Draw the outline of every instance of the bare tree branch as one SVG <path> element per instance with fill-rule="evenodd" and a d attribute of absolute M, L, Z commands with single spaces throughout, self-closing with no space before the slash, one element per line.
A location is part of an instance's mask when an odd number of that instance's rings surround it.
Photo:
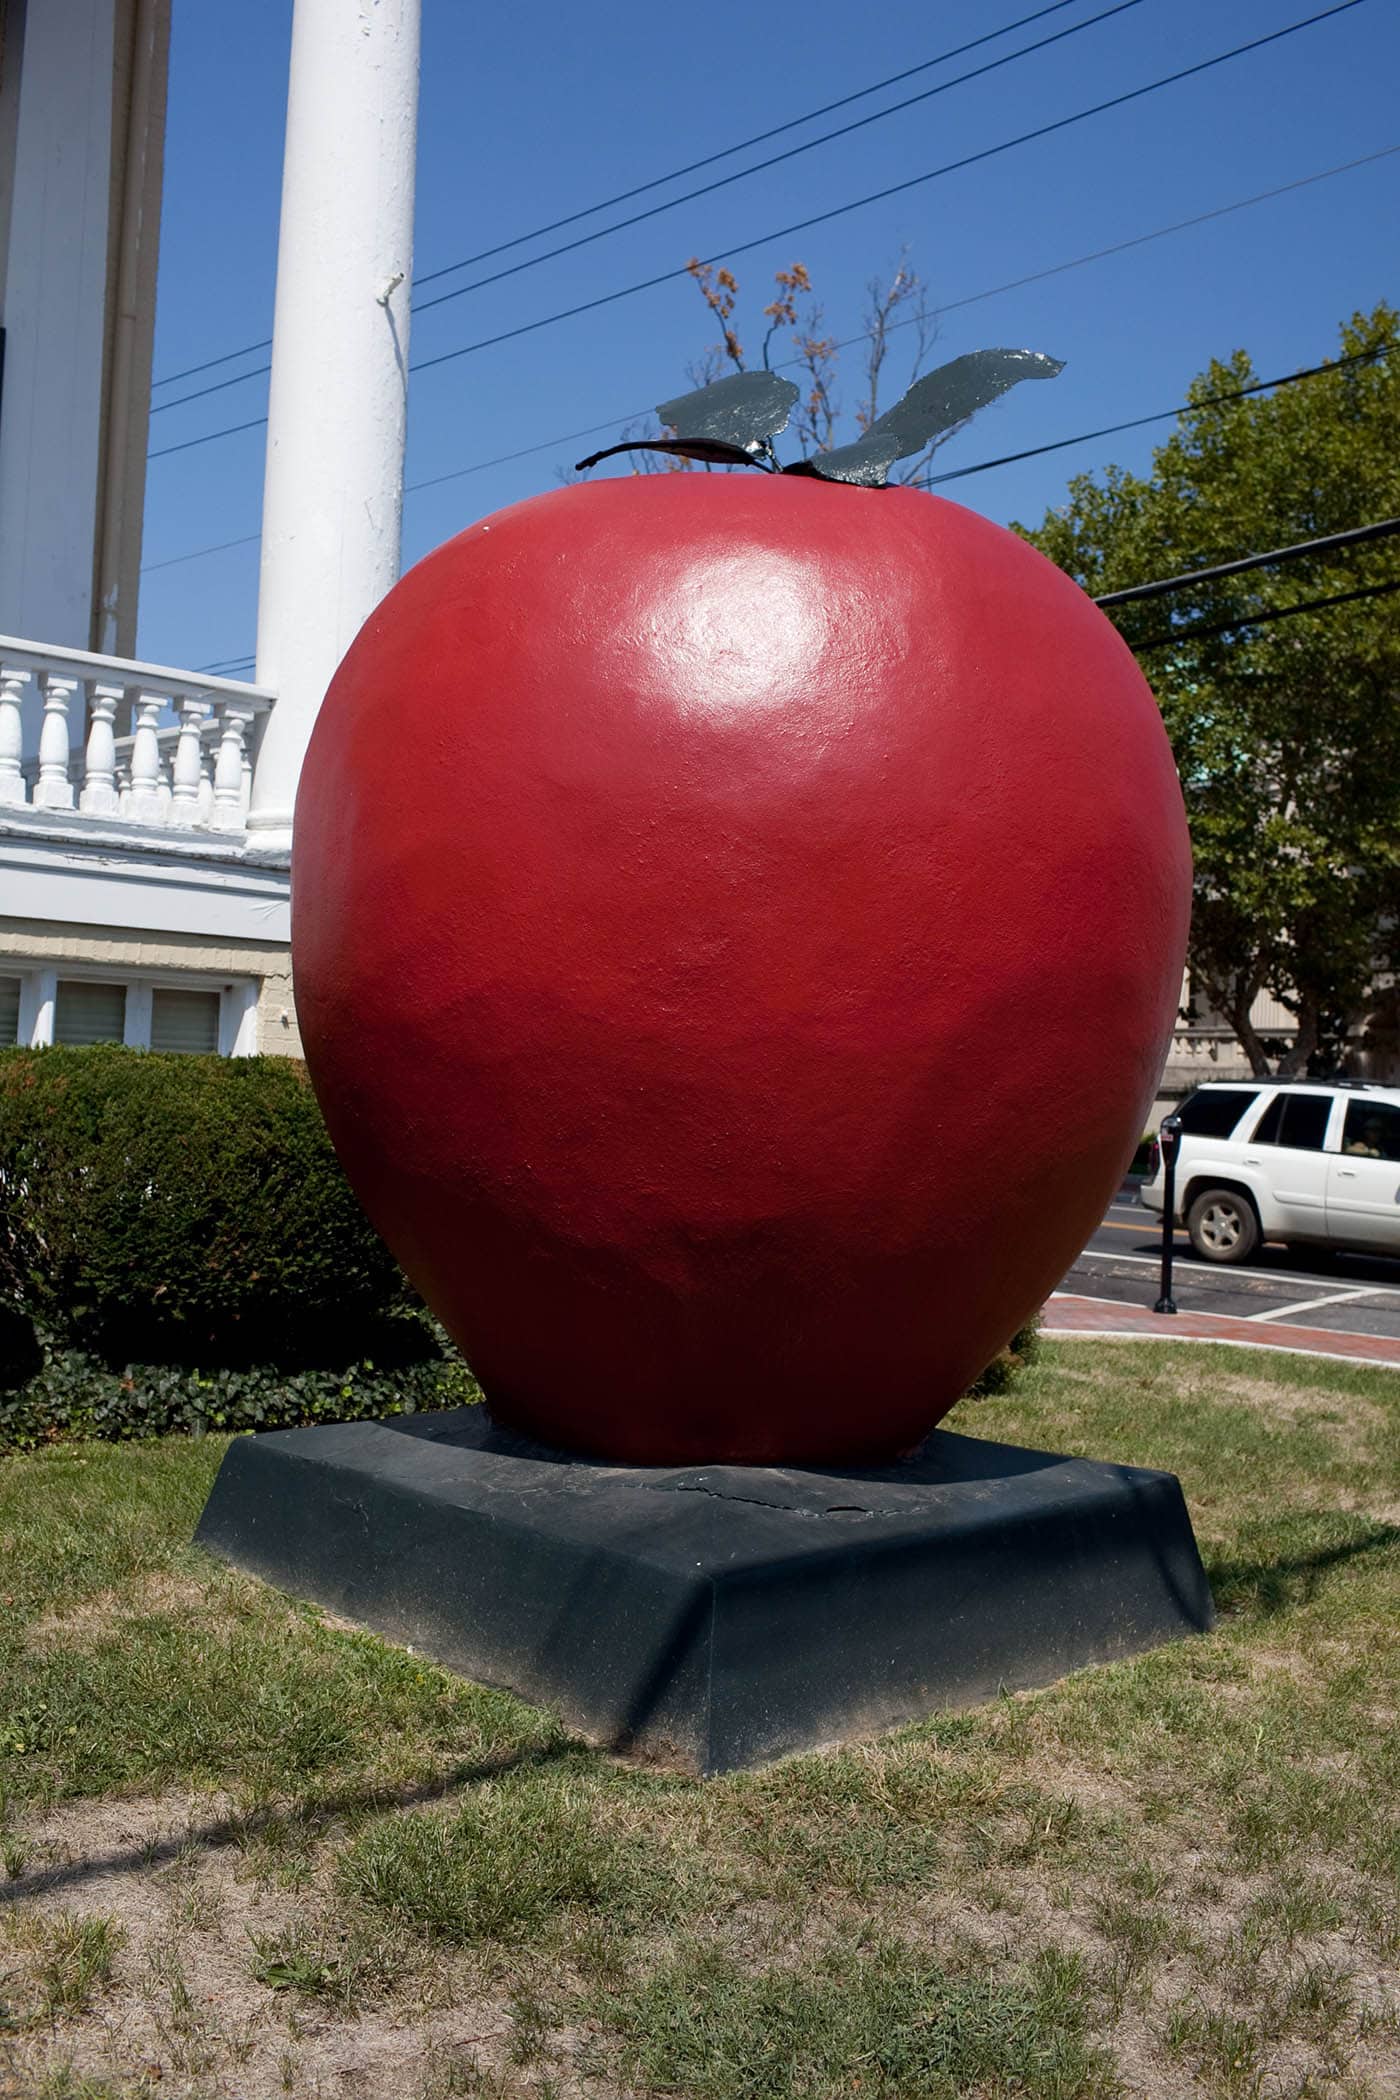
<path fill-rule="evenodd" d="M 710 264 L 693 257 L 686 267 L 700 290 L 706 304 L 719 322 L 722 330 L 722 344 L 718 346 L 740 371 L 746 370 L 741 344 L 735 331 L 730 325 L 738 297 L 738 284 L 732 272 L 724 268 L 717 270 Z"/>
<path fill-rule="evenodd" d="M 836 387 L 839 345 L 825 330 L 823 308 L 814 300 L 809 272 L 801 261 L 774 272 L 774 296 L 763 309 L 765 328 L 759 352 L 764 369 L 773 369 L 775 350 L 785 335 L 792 351 L 781 363 L 799 369 L 802 393 L 789 426 L 804 458 L 832 450 L 840 443 L 841 406 Z M 890 274 L 869 280 L 865 316 L 868 344 L 863 367 L 861 396 L 853 415 L 861 433 L 877 419 L 894 328 L 912 327 L 912 361 L 901 394 L 920 376 L 938 333 L 937 313 L 929 304 L 926 284 L 910 264 L 907 250 L 902 250 Z M 741 371 L 747 369 L 735 322 L 740 287 L 732 271 L 693 259 L 687 267 L 707 307 L 719 325 L 722 336 L 686 368 L 695 388 L 712 383 L 729 363 Z M 936 448 L 957 432 L 950 429 L 891 478 L 903 483 L 915 482 L 926 470 Z M 684 472 L 692 462 L 642 455 L 635 472 Z"/>
<path fill-rule="evenodd" d="M 919 352 L 907 385 L 918 376 L 919 363 L 931 339 L 925 291 L 922 281 L 909 265 L 906 250 L 902 250 L 898 261 L 887 282 L 873 277 L 867 284 L 866 328 L 869 341 L 865 364 L 865 395 L 856 412 L 857 427 L 864 433 L 878 418 L 882 374 L 889 348 L 888 336 L 906 306 L 913 302 Z"/>

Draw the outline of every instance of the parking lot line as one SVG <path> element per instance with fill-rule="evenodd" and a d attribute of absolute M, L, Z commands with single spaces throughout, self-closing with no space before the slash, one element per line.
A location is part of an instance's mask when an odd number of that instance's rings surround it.
<path fill-rule="evenodd" d="M 1211 1274 L 1225 1279 L 1250 1277 L 1286 1288 L 1292 1279 L 1286 1274 L 1275 1271 L 1262 1271 L 1230 1265 L 1207 1265 L 1184 1261 L 1178 1248 L 1177 1282 L 1181 1283 L 1188 1276 Z M 1125 1263 L 1156 1268 L 1160 1266 L 1159 1257 L 1122 1253 L 1115 1255 L 1108 1251 L 1086 1247 L 1076 1260 L 1075 1267 L 1084 1262 L 1096 1260 L 1112 1263 Z M 1365 1295 L 1400 1298 L 1400 1287 L 1372 1284 L 1366 1287 Z"/>
<path fill-rule="evenodd" d="M 1252 1321 L 1262 1323 L 1287 1320 L 1293 1315 L 1330 1305 L 1367 1297 L 1372 1294 L 1364 1288 L 1352 1288 L 1306 1299 L 1256 1313 L 1242 1316 Z"/>

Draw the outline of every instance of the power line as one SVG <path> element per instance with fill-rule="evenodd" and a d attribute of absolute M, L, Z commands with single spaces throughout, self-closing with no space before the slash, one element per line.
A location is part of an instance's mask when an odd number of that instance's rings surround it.
<path fill-rule="evenodd" d="M 141 574 L 147 574 L 234 548 L 257 543 L 262 537 L 261 532 L 257 532 L 178 555 L 142 565 Z M 212 667 L 206 665 L 197 668 L 208 669 Z"/>
<path fill-rule="evenodd" d="M 1130 645 L 1135 654 L 1210 637 L 1328 608 L 1389 595 L 1400 590 L 1400 578 L 1280 608 L 1186 628 Z"/>
<path fill-rule="evenodd" d="M 926 172 L 741 243 L 731 244 L 700 260 L 704 266 L 732 258 L 815 227 L 1077 125 L 1275 43 L 1362 4 L 1362 0 L 1338 0 L 1336 4 L 1313 15 L 1184 68 Z M 430 369 L 623 300 L 690 274 L 691 264 L 672 269 L 493 335 L 413 363 L 411 371 Z"/>
<path fill-rule="evenodd" d="M 1400 533 L 1399 516 L 1189 572 L 1097 596 L 1092 601 L 1104 610 L 1124 603 L 1168 594 L 1195 584 L 1206 583 L 1253 570 L 1283 565 L 1290 561 L 1374 541 Z M 202 664 L 193 668 L 206 673 L 230 673 L 255 661 L 251 655 Z M 1368 590 L 1285 610 L 1304 610 L 1331 603 L 1349 602 L 1351 597 L 1377 594 Z M 1222 623 L 1219 629 L 1189 631 L 1225 631 L 1229 626 L 1255 624 L 1250 619 Z M 1163 640 L 1142 644 L 1143 648 L 1161 646 Z M 1269 613 L 1257 617 L 1271 619 L 1285 614 Z M 225 545 L 246 544 L 242 540 Z"/>
<path fill-rule="evenodd" d="M 1356 159 L 1110 245 L 936 307 L 932 317 L 938 317 L 1070 271 L 1234 213 L 1399 153 L 1399 143 Z M 501 455 L 408 485 L 406 494 L 464 477 L 635 422 L 650 411 L 640 409 Z M 837 351 L 871 339 L 871 331 L 865 331 L 832 344 Z M 916 317 L 892 322 L 886 333 L 916 325 Z M 782 360 L 774 369 L 781 371 L 801 363 L 800 357 Z"/>
<path fill-rule="evenodd" d="M 1364 0 L 1337 0 L 1337 4 L 1302 20 L 1099 103 L 937 168 L 759 237 L 723 249 L 702 260 L 707 264 L 723 261 L 810 228 L 1068 128 L 1265 47 L 1358 6 Z M 684 265 L 470 344 L 411 363 L 410 371 L 425 370 L 592 311 L 690 274 L 691 265 Z M 266 424 L 264 416 L 151 452 L 152 459 Z"/>
<path fill-rule="evenodd" d="M 1081 444 L 1096 439 L 1148 426 L 1200 408 L 1232 403 L 1248 396 L 1361 364 L 1373 362 L 1390 354 L 1390 346 L 1381 346 L 1373 350 L 1356 353 L 1271 380 L 1260 380 L 1221 394 L 1204 396 L 1173 408 L 1148 414 L 998 457 L 922 479 L 914 485 L 925 489 Z"/>
<path fill-rule="evenodd" d="M 1255 381 L 1246 386 L 1128 421 L 982 462 L 913 485 L 921 487 L 995 469 L 1000 466 L 1087 442 L 1098 437 L 1144 426 L 1201 407 L 1230 404 L 1260 392 L 1273 390 L 1359 365 L 1376 362 L 1389 355 L 1391 346 L 1385 345 L 1268 380 Z M 528 447 L 406 486 L 405 494 L 414 493 L 433 486 L 543 451 L 564 443 L 612 429 L 631 418 L 617 418 L 605 423 L 595 424 Z M 143 566 L 143 574 L 256 542 L 262 535 L 251 534 Z M 1162 586 L 1142 587 L 1141 595 L 1155 594 Z M 1263 565 L 1250 560 L 1249 566 Z"/>
<path fill-rule="evenodd" d="M 265 338 L 174 372 L 152 381 L 152 389 L 173 384 L 242 357 L 272 348 L 272 338 Z"/>
<path fill-rule="evenodd" d="M 268 419 L 266 415 L 231 426 L 227 426 L 213 432 L 148 452 L 148 461 L 171 455 L 231 435 L 253 429 L 266 427 Z"/>
<path fill-rule="evenodd" d="M 424 285 L 507 252 L 687 176 L 918 75 L 1063 10 L 1076 0 L 1054 0 L 1049 4 L 930 58 L 736 143 L 642 183 L 455 262 L 415 276 L 414 286 Z M 164 376 L 152 384 L 161 388 L 247 355 L 271 348 L 270 337 Z"/>
<path fill-rule="evenodd" d="M 269 361 L 256 366 L 241 374 L 224 379 L 177 397 L 151 404 L 150 414 L 154 415 L 207 397 L 218 392 L 269 374 L 272 368 Z M 270 340 L 260 347 L 271 349 Z M 236 356 L 245 353 L 231 353 Z"/>
<path fill-rule="evenodd" d="M 1140 4 L 1143 0 L 1115 0 L 1115 4 L 1095 15 L 1012 52 L 1000 56 L 958 76 L 723 177 L 510 266 L 421 302 L 413 311 L 421 313 L 549 261 L 762 172 L 999 69 L 1093 27 Z"/>
<path fill-rule="evenodd" d="M 506 267 L 417 304 L 413 309 L 416 314 L 473 293 L 663 214 L 792 159 L 1040 51 L 1142 4 L 1144 0 L 1118 0 L 1100 13 L 911 96 L 704 185 Z M 270 364 L 261 364 L 244 373 L 224 379 L 153 406 L 151 414 L 178 407 L 270 373 Z"/>
<path fill-rule="evenodd" d="M 653 190 L 783 134 L 954 59 L 1060 11 L 1074 0 L 1056 0 L 1052 3 L 920 63 L 754 135 L 738 143 L 540 227 L 414 279 L 416 284 L 425 284 L 460 269 L 471 267 Z"/>
<path fill-rule="evenodd" d="M 1391 536 L 1400 531 L 1400 516 L 1223 563 L 1097 596 L 1093 600 L 1101 609 L 1168 594 L 1193 585 L 1211 582 L 1253 570 L 1283 565 L 1290 561 Z"/>

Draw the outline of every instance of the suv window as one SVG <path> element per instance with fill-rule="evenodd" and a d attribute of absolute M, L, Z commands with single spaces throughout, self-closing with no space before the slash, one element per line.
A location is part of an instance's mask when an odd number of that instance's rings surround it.
<path fill-rule="evenodd" d="M 1253 1143 L 1284 1146 L 1295 1149 L 1322 1150 L 1330 1118 L 1332 1101 L 1329 1095 L 1300 1093 L 1279 1093 L 1265 1111 L 1253 1133 Z"/>
<path fill-rule="evenodd" d="M 1246 1110 L 1258 1099 L 1258 1089 L 1222 1088 L 1202 1089 L 1187 1100 L 1179 1112 L 1182 1130 L 1185 1134 L 1222 1138 L 1230 1135 Z"/>
<path fill-rule="evenodd" d="M 1342 1143 L 1343 1154 L 1400 1161 L 1400 1107 L 1361 1098 L 1348 1104 Z"/>

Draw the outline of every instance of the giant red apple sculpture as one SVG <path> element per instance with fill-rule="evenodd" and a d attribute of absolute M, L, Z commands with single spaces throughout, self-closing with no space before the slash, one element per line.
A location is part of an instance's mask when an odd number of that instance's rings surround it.
<path fill-rule="evenodd" d="M 334 1141 L 367 1211 L 474 1366 L 498 1419 L 544 1440 L 630 1462 L 887 1460 L 917 1444 L 1059 1280 L 1101 1214 L 1141 1134 L 1177 1009 L 1189 905 L 1189 849 L 1173 762 L 1151 693 L 1116 631 L 1072 582 L 1012 534 L 930 494 L 794 475 L 675 473 L 566 487 L 475 524 L 409 572 L 360 632 L 329 690 L 302 774 L 293 859 L 295 986 L 307 1057 Z"/>

